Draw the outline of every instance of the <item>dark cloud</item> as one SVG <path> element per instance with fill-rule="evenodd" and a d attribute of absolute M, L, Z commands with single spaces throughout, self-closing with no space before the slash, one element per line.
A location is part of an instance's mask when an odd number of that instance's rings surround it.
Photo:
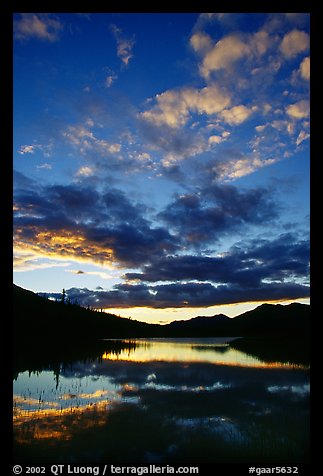
<path fill-rule="evenodd" d="M 36 188 L 34 187 L 38 185 L 37 184 L 34 180 L 27 177 L 25 175 L 18 171 L 14 170 L 13 173 L 13 184 L 15 189 L 24 190 L 28 190 L 31 188 Z"/>
<path fill-rule="evenodd" d="M 255 301 L 266 301 L 303 298 L 309 297 L 309 287 L 294 283 L 274 283 L 263 283 L 256 287 L 251 287 L 239 285 L 221 285 L 215 286 L 210 283 L 176 283 L 152 286 L 141 284 L 134 285 L 126 284 L 118 284 L 109 291 L 103 291 L 73 288 L 66 291 L 72 301 L 76 300 L 80 305 L 88 305 L 99 308 L 115 308 L 149 307 L 158 309 L 175 308 L 209 307 L 215 305 Z"/>
<path fill-rule="evenodd" d="M 69 298 L 87 306 L 128 308 L 142 306 L 162 309 L 170 307 L 202 307 L 240 302 L 303 298 L 310 296 L 307 282 L 309 271 L 309 243 L 292 232 L 286 233 L 272 240 L 259 238 L 237 243 L 222 255 L 214 256 L 214 250 L 207 255 L 190 253 L 190 249 L 210 243 L 214 243 L 230 233 L 240 231 L 246 232 L 250 226 L 274 223 L 280 211 L 270 189 L 260 188 L 248 190 L 240 190 L 231 185 L 216 185 L 202 187 L 197 192 L 179 195 L 156 217 L 162 220 L 163 226 L 155 224 L 147 217 L 151 210 L 129 198 L 124 192 L 113 187 L 103 186 L 101 192 L 88 182 L 68 185 L 31 186 L 27 178 L 19 173 L 15 195 L 15 244 L 51 256 L 61 256 L 87 259 L 91 261 L 120 263 L 123 267 L 138 268 L 140 272 L 127 273 L 124 277 L 127 281 L 116 285 L 110 290 L 98 289 L 94 290 L 71 288 L 68 292 Z"/>
<path fill-rule="evenodd" d="M 137 267 L 148 262 L 151 258 L 175 251 L 176 246 L 173 238 L 165 228 L 152 226 L 150 222 L 144 217 L 146 208 L 129 200 L 127 196 L 119 190 L 107 187 L 101 194 L 94 187 L 71 184 L 39 187 L 28 191 L 17 189 L 15 195 L 15 239 L 18 246 L 30 246 L 51 254 L 55 253 L 67 256 L 92 259 L 101 262 L 113 260 L 127 266 Z"/>
<path fill-rule="evenodd" d="M 167 166 L 160 165 L 160 172 L 162 176 L 169 180 L 173 181 L 177 183 L 183 187 L 186 181 L 187 181 L 187 177 L 180 166 L 176 164 L 177 165 L 172 165 L 165 167 Z"/>
<path fill-rule="evenodd" d="M 178 195 L 174 200 L 159 216 L 166 224 L 170 226 L 182 237 L 190 243 L 198 246 L 202 243 L 217 241 L 220 237 L 229 232 L 238 231 L 243 227 L 245 232 L 246 225 L 257 225 L 272 221 L 278 217 L 279 208 L 272 195 L 271 190 L 263 188 L 241 191 L 231 185 L 221 185 L 215 184 L 200 190 L 197 194 Z"/>
<path fill-rule="evenodd" d="M 155 124 L 139 118 L 137 118 L 137 126 L 140 133 L 154 148 L 158 148 L 164 152 L 173 154 L 178 158 L 186 158 L 201 153 L 207 149 L 207 143 L 200 133 L 192 133 L 192 130 L 182 128 L 178 129 L 171 127 L 166 124 Z"/>
<path fill-rule="evenodd" d="M 243 247 L 236 246 L 220 257 L 196 256 L 190 255 L 165 257 L 144 267 L 142 273 L 126 273 L 125 278 L 129 280 L 139 280 L 148 282 L 193 280 L 202 281 L 211 281 L 226 284 L 236 284 L 247 287 L 261 285 L 262 279 L 281 281 L 307 277 L 309 273 L 309 241 L 296 242 L 292 234 L 285 234 L 272 241 L 266 240 L 251 241 Z"/>

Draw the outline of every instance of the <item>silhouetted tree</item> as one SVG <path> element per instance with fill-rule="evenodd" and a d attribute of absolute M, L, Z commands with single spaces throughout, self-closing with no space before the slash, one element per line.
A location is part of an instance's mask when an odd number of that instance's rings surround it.
<path fill-rule="evenodd" d="M 64 288 L 63 287 L 61 300 L 62 304 L 65 304 L 66 300 L 66 292 Z"/>

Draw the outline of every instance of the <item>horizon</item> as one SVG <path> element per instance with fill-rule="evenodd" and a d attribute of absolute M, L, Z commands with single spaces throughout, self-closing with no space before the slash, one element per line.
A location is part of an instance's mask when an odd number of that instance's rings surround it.
<path fill-rule="evenodd" d="M 102 309 L 102 312 L 115 315 L 120 318 L 125 319 L 129 319 L 144 323 L 152 324 L 165 325 L 169 324 L 173 322 L 182 322 L 190 320 L 199 317 L 216 317 L 219 315 L 223 315 L 231 319 L 237 317 L 246 312 L 251 311 L 263 305 L 283 305 L 285 306 L 293 304 L 302 304 L 310 306 L 310 302 L 301 299 L 288 302 L 273 302 L 251 303 L 246 303 L 244 310 L 239 306 L 239 312 L 229 315 L 223 312 L 219 312 L 216 314 L 208 314 L 207 309 L 203 310 L 207 313 L 206 314 L 200 315 L 193 314 L 193 310 L 191 315 L 187 315 L 183 318 L 171 320 L 162 320 L 151 322 L 148 320 L 143 320 L 139 318 L 143 314 L 141 308 L 137 310 L 139 317 L 135 317 L 131 315 L 122 315 L 118 312 L 111 312 L 114 310 L 108 309 Z M 41 297 L 45 297 L 46 293 L 42 293 L 40 292 L 35 294 Z M 55 302 L 55 297 L 48 297 L 51 301 Z M 100 308 L 93 308 L 92 310 L 96 311 L 100 311 Z M 27 291 L 32 291 L 28 289 L 20 288 Z M 59 299 L 59 294 L 57 294 L 56 299 Z M 225 306 L 230 308 L 232 306 Z M 13 283 L 15 286 L 19 286 Z M 85 308 L 85 306 L 80 306 Z"/>
<path fill-rule="evenodd" d="M 309 13 L 36 13 L 14 13 L 13 27 L 14 97 L 14 282 L 25 289 L 55 297 L 64 288 L 71 301 L 143 322 L 163 324 L 203 315 L 224 314 L 232 318 L 265 303 L 286 305 L 293 302 L 310 303 L 309 244 L 310 113 L 309 106 L 310 66 Z"/>

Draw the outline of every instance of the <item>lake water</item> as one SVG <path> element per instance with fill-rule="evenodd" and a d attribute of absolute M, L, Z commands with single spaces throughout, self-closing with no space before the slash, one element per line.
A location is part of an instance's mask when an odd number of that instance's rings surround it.
<path fill-rule="evenodd" d="M 29 361 L 27 355 L 14 375 L 14 451 L 17 462 L 92 463 L 154 463 L 251 462 L 306 462 L 308 458 L 309 428 L 309 365 L 302 359 L 275 358 L 274 347 L 271 358 L 264 359 L 261 353 L 241 351 L 233 339 L 220 338 L 216 339 L 140 339 L 105 341 L 100 343 L 100 349 L 88 356 L 84 351 L 81 358 L 58 359 L 40 352 Z"/>

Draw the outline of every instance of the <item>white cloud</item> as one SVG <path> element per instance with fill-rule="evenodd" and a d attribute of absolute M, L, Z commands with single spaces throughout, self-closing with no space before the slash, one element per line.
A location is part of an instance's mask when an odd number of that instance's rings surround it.
<path fill-rule="evenodd" d="M 111 143 L 104 139 L 98 139 L 94 134 L 89 128 L 94 126 L 92 119 L 88 119 L 84 125 L 73 126 L 69 126 L 66 131 L 63 132 L 63 136 L 71 143 L 79 148 L 80 153 L 84 154 L 87 152 L 95 151 L 102 154 L 109 153 L 115 153 L 120 152 L 121 148 L 121 144 L 115 143 Z"/>
<path fill-rule="evenodd" d="M 265 124 L 261 125 L 259 125 L 255 127 L 255 130 L 259 133 L 263 132 L 267 125 Z"/>
<path fill-rule="evenodd" d="M 298 119 L 309 117 L 310 111 L 310 104 L 308 100 L 301 100 L 296 103 L 288 106 L 286 109 L 287 114 L 292 117 Z"/>
<path fill-rule="evenodd" d="M 280 132 L 282 132 L 287 131 L 289 135 L 293 134 L 295 126 L 294 123 L 290 122 L 287 120 L 281 120 L 275 119 L 277 120 L 274 120 L 270 123 L 267 124 L 270 125 L 270 126 Z"/>
<path fill-rule="evenodd" d="M 212 48 L 213 44 L 211 37 L 207 34 L 203 32 L 196 32 L 190 39 L 190 43 L 194 51 L 204 53 L 208 51 Z"/>
<path fill-rule="evenodd" d="M 110 29 L 114 36 L 117 44 L 117 54 L 125 66 L 128 66 L 130 59 L 133 57 L 132 50 L 134 46 L 135 42 L 134 38 L 129 39 L 124 36 L 121 29 L 116 26 L 117 25 L 111 24 Z"/>
<path fill-rule="evenodd" d="M 222 136 L 214 135 L 213 135 L 208 138 L 208 141 L 210 145 L 214 144 L 218 144 L 222 142 L 224 140 Z"/>
<path fill-rule="evenodd" d="M 236 61 L 246 56 L 250 53 L 250 47 L 245 43 L 236 35 L 229 35 L 218 41 L 215 45 L 204 57 L 200 70 L 202 76 L 208 78 L 211 72 L 216 70 L 227 69 Z"/>
<path fill-rule="evenodd" d="M 18 151 L 18 152 L 20 155 L 29 154 L 34 154 L 36 146 L 34 145 L 22 145 Z"/>
<path fill-rule="evenodd" d="M 310 39 L 308 34 L 300 30 L 295 29 L 285 35 L 280 45 L 280 49 L 283 54 L 286 58 L 292 58 L 299 54 L 308 50 L 310 45 Z"/>
<path fill-rule="evenodd" d="M 49 144 L 45 145 L 36 143 L 29 145 L 23 145 L 19 147 L 18 153 L 21 155 L 30 154 L 34 154 L 36 150 L 42 151 L 43 155 L 46 157 L 50 157 L 53 145 L 52 141 Z"/>
<path fill-rule="evenodd" d="M 224 121 L 228 123 L 230 125 L 238 125 L 242 123 L 249 118 L 252 113 L 257 109 L 256 106 L 255 106 L 251 108 L 250 109 L 243 105 L 239 105 L 234 107 L 230 109 L 224 109 L 220 114 Z"/>
<path fill-rule="evenodd" d="M 208 115 L 214 114 L 219 112 L 230 104 L 231 100 L 228 94 L 223 92 L 215 85 L 211 86 L 205 87 L 199 90 L 195 89 L 187 89 L 183 90 L 182 98 L 184 102 L 190 110 L 195 111 L 200 114 L 204 113 Z"/>
<path fill-rule="evenodd" d="M 117 143 L 109 143 L 106 141 L 98 141 L 99 146 L 100 146 L 104 149 L 108 150 L 111 153 L 116 153 L 120 152 L 121 148 L 121 144 Z"/>
<path fill-rule="evenodd" d="M 245 57 L 258 57 L 262 55 L 267 51 L 271 44 L 271 39 L 265 30 L 261 30 L 252 35 L 241 35 L 233 34 L 224 37 L 211 47 L 212 41 L 210 36 L 202 32 L 195 33 L 191 38 L 190 42 L 195 51 L 204 55 L 200 68 L 200 72 L 203 77 L 208 78 L 213 71 L 222 70 L 229 70 L 235 62 Z"/>
<path fill-rule="evenodd" d="M 67 263 L 63 263 L 60 261 L 52 259 L 49 261 L 43 256 L 34 252 L 31 250 L 26 250 L 20 249 L 15 246 L 13 252 L 13 268 L 14 272 L 20 272 L 31 271 L 37 269 L 43 269 L 55 267 L 65 267 Z"/>
<path fill-rule="evenodd" d="M 296 143 L 297 146 L 301 144 L 302 142 L 310 137 L 310 134 L 307 132 L 303 130 L 301 130 L 297 138 Z"/>
<path fill-rule="evenodd" d="M 86 166 L 82 166 L 84 167 L 80 167 L 76 174 L 76 176 L 87 177 L 92 176 L 94 173 L 94 171 L 92 167 Z"/>
<path fill-rule="evenodd" d="M 43 15 L 31 13 L 22 13 L 19 20 L 14 21 L 14 35 L 16 39 L 23 40 L 27 40 L 31 38 L 37 38 L 45 41 L 54 42 L 59 39 L 59 34 L 63 28 L 63 26 L 60 21 L 47 15 Z"/>
<path fill-rule="evenodd" d="M 90 127 L 94 127 L 94 123 L 95 124 L 92 118 L 88 118 L 85 123 L 86 126 Z"/>
<path fill-rule="evenodd" d="M 47 163 L 44 163 L 44 164 L 36 166 L 37 169 L 43 169 L 50 170 L 52 169 L 52 165 Z"/>
<path fill-rule="evenodd" d="M 250 46 L 253 52 L 258 55 L 263 55 L 268 49 L 271 43 L 271 40 L 268 33 L 266 31 L 262 30 L 257 32 L 251 37 L 250 42 Z"/>
<path fill-rule="evenodd" d="M 114 74 L 110 74 L 112 75 L 108 75 L 105 79 L 105 86 L 108 88 L 110 88 L 114 82 L 118 79 L 118 76 Z"/>
<path fill-rule="evenodd" d="M 272 107 L 270 104 L 266 103 L 263 106 L 263 113 L 264 115 L 268 114 L 269 111 L 271 111 Z"/>
<path fill-rule="evenodd" d="M 153 108 L 140 114 L 142 118 L 157 125 L 167 125 L 173 128 L 177 128 L 184 125 L 190 117 L 191 113 L 205 114 L 210 115 L 221 112 L 226 107 L 230 105 L 231 100 L 230 96 L 215 85 L 212 85 L 201 89 L 185 88 L 174 90 L 170 90 L 156 96 L 157 105 Z"/>
<path fill-rule="evenodd" d="M 226 141 L 229 136 L 230 136 L 230 132 L 228 131 L 223 131 L 221 135 L 213 135 L 208 138 L 208 142 L 211 147 L 212 145 L 213 144 L 219 144 L 224 141 Z"/>
<path fill-rule="evenodd" d="M 145 162 L 150 160 L 151 158 L 150 154 L 145 152 L 141 153 L 140 152 L 137 156 L 137 160 L 142 161 L 140 162 Z"/>
<path fill-rule="evenodd" d="M 247 157 L 237 160 L 236 159 L 221 163 L 216 166 L 216 171 L 218 179 L 224 181 L 231 181 L 253 173 L 257 170 L 264 167 L 272 164 L 278 161 L 278 159 L 272 159 L 262 160 L 257 157 Z"/>
<path fill-rule="evenodd" d="M 75 145 L 79 145 L 82 143 L 84 143 L 85 139 L 91 139 L 91 140 L 95 139 L 93 132 L 92 132 L 84 127 L 85 126 L 79 125 L 81 126 L 69 126 L 67 130 L 63 134 L 63 136 L 67 138 L 69 141 Z"/>
<path fill-rule="evenodd" d="M 306 80 L 310 80 L 310 57 L 305 57 L 307 58 L 304 58 L 300 65 L 299 72 L 302 78 Z"/>

